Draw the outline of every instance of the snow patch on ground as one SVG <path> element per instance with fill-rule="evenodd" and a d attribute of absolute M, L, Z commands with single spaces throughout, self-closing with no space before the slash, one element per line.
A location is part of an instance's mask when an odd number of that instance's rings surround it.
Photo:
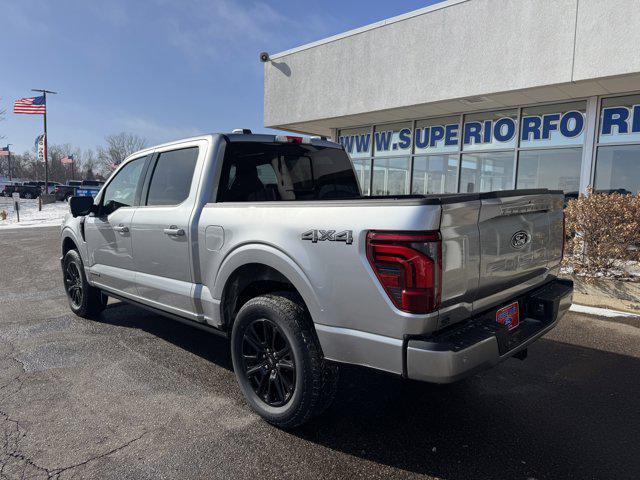
<path fill-rule="evenodd" d="M 596 307 L 584 306 L 585 305 L 572 304 L 570 311 L 578 313 L 607 317 L 611 318 L 616 317 L 633 317 L 640 318 L 640 315 L 631 313 Z"/>
<path fill-rule="evenodd" d="M 4 197 L 0 199 L 0 212 L 5 211 L 8 215 L 6 220 L 0 220 L 0 230 L 12 228 L 38 227 L 57 226 L 61 225 L 65 216 L 69 211 L 69 207 L 67 202 L 56 202 L 51 204 L 43 205 L 41 211 L 38 210 L 38 200 L 20 199 L 20 222 L 18 223 L 12 199 Z"/>

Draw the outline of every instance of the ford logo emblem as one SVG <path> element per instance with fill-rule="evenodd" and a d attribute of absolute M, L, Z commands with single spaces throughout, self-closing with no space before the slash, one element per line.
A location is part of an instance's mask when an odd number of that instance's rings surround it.
<path fill-rule="evenodd" d="M 529 234 L 525 231 L 520 230 L 514 233 L 511 238 L 511 244 L 513 248 L 519 249 L 524 247 L 529 242 L 530 238 Z"/>

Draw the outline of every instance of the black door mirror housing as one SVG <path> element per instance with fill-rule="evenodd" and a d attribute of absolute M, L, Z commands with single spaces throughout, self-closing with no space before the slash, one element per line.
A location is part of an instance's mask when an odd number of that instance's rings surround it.
<path fill-rule="evenodd" d="M 69 199 L 69 204 L 71 213 L 73 217 L 84 216 L 90 213 L 95 212 L 94 201 L 93 197 L 89 196 L 74 196 Z"/>

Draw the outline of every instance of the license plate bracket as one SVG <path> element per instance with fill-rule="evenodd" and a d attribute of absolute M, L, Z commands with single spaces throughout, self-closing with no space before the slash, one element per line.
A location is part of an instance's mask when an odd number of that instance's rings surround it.
<path fill-rule="evenodd" d="M 496 311 L 495 320 L 497 323 L 506 326 L 510 332 L 511 331 L 518 327 L 520 323 L 519 312 L 519 303 L 516 301 L 499 309 Z"/>

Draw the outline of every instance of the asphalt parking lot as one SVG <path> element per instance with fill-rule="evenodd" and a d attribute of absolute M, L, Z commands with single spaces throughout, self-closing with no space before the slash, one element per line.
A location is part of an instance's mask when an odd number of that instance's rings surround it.
<path fill-rule="evenodd" d="M 201 478 L 407 478 L 482 479 L 640 479 L 640 320 L 625 318 L 602 318 L 569 313 L 553 332 L 531 348 L 527 361 L 511 360 L 451 387 L 415 383 L 364 369 L 342 368 L 338 396 L 327 414 L 290 433 L 271 427 L 249 411 L 236 385 L 225 340 L 126 305 L 112 304 L 98 321 L 88 321 L 70 314 L 63 292 L 58 259 L 57 228 L 0 230 L 0 478 L 196 479 Z"/>

